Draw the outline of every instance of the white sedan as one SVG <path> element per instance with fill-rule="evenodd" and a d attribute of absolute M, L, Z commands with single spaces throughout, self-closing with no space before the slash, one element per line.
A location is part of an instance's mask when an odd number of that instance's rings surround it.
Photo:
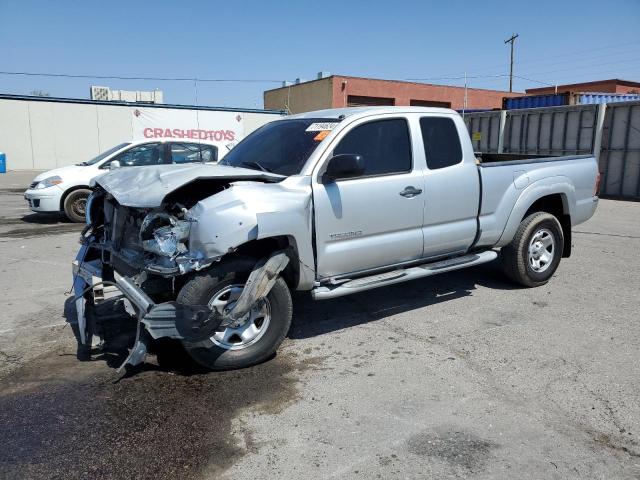
<path fill-rule="evenodd" d="M 62 212 L 73 222 L 84 222 L 86 200 L 91 191 L 90 186 L 91 180 L 112 168 L 135 166 L 143 166 L 163 164 L 176 164 L 206 162 L 215 162 L 219 160 L 218 149 L 215 144 L 204 141 L 161 141 L 157 139 L 123 143 L 108 150 L 88 161 L 47 171 L 35 177 L 24 195 L 32 211 L 45 213 Z"/>

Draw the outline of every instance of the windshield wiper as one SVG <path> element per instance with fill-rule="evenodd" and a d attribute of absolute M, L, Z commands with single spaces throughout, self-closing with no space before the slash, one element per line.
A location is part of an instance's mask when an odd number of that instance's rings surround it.
<path fill-rule="evenodd" d="M 242 165 L 253 166 L 257 167 L 262 171 L 270 173 L 273 173 L 273 171 L 262 165 L 258 162 L 252 161 L 246 161 L 241 163 Z"/>

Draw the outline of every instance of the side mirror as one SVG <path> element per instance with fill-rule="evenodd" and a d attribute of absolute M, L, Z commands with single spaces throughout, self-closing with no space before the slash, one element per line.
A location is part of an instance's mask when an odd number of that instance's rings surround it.
<path fill-rule="evenodd" d="M 117 160 L 113 160 L 109 165 L 109 169 L 112 170 L 119 168 L 121 166 L 119 161 Z"/>
<path fill-rule="evenodd" d="M 339 154 L 333 156 L 329 161 L 325 172 L 323 176 L 323 182 L 326 183 L 340 179 L 357 177 L 363 174 L 365 170 L 365 165 L 364 158 L 358 154 Z"/>

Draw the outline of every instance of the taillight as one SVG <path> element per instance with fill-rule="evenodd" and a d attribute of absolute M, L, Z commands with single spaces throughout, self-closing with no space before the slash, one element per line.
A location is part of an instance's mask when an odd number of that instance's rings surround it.
<path fill-rule="evenodd" d="M 599 171 L 596 176 L 596 178 L 594 188 L 593 196 L 599 196 L 600 191 L 600 187 L 601 175 Z"/>

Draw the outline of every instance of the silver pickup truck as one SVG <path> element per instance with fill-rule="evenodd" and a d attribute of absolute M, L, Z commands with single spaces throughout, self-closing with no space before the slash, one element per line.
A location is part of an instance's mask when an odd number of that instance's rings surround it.
<path fill-rule="evenodd" d="M 137 324 L 137 337 L 125 364 L 140 364 L 154 340 L 167 337 L 179 340 L 196 361 L 211 369 L 239 368 L 258 363 L 273 355 L 289 330 L 292 314 L 291 290 L 310 291 L 314 299 L 328 299 L 489 262 L 499 257 L 509 278 L 529 288 L 547 283 L 563 258 L 571 254 L 571 227 L 592 217 L 598 203 L 599 173 L 594 156 L 543 157 L 510 155 L 476 155 L 461 116 L 448 109 L 409 107 L 374 107 L 316 111 L 283 118 L 267 124 L 244 139 L 217 165 L 160 166 L 114 170 L 99 177 L 87 205 L 87 226 L 81 238 L 82 247 L 73 266 L 81 345 L 87 346 L 104 331 L 94 309 L 108 289 L 117 291 Z"/>

